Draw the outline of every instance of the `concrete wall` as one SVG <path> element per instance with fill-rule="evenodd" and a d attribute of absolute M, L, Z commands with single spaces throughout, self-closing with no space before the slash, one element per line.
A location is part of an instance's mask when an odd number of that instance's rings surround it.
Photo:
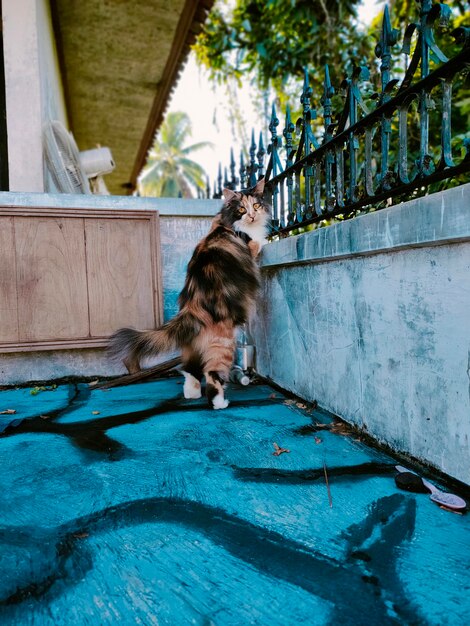
<path fill-rule="evenodd" d="M 339 224 L 270 244 L 263 251 L 263 291 L 255 326 L 259 371 L 280 385 L 355 424 L 396 449 L 410 454 L 465 482 L 470 484 L 470 219 L 470 184 Z"/>
<path fill-rule="evenodd" d="M 33 207 L 38 206 L 58 207 L 63 206 L 79 208 L 114 208 L 121 211 L 126 209 L 151 210 L 158 210 L 161 216 L 160 223 L 163 268 L 162 273 L 164 312 L 167 320 L 177 311 L 176 302 L 178 293 L 183 285 L 187 263 L 197 242 L 208 232 L 211 219 L 220 208 L 220 201 L 212 200 L 159 199 L 122 196 L 85 196 L 65 194 L 21 193 L 0 193 L 0 205 Z M 85 350 L 61 350 L 12 354 L 0 354 L 0 385 L 20 383 L 30 381 L 46 381 L 71 376 L 85 377 L 118 375 L 126 372 L 124 368 L 109 361 L 103 349 L 87 349 Z"/>

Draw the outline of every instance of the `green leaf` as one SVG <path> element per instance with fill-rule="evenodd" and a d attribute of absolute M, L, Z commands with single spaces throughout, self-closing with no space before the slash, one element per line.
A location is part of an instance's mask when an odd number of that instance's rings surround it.
<path fill-rule="evenodd" d="M 256 49 L 261 58 L 267 58 L 267 52 L 265 47 L 263 43 L 259 43 L 256 45 Z"/>

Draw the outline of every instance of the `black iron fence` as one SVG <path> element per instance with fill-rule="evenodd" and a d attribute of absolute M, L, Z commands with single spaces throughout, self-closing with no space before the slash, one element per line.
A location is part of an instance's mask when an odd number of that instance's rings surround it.
<path fill-rule="evenodd" d="M 238 168 L 231 150 L 229 169 L 219 167 L 218 180 L 214 186 L 213 197 L 220 197 L 224 186 L 233 189 L 251 187 L 264 175 L 272 198 L 274 231 L 283 234 L 297 228 L 335 218 L 347 219 L 362 211 L 380 208 L 392 200 L 410 197 L 434 183 L 459 177 L 465 181 L 470 170 L 470 128 L 458 136 L 452 134 L 452 92 L 455 82 L 470 95 L 470 27 L 461 26 L 451 33 L 460 50 L 449 59 L 435 42 L 434 33 L 438 25 L 446 25 L 450 16 L 450 8 L 443 4 L 433 4 L 431 0 L 421 0 L 419 20 L 405 29 L 401 51 L 407 59 L 404 75 L 400 81 L 391 76 L 392 47 L 397 43 L 398 33 L 391 25 L 388 7 L 384 11 L 381 34 L 375 52 L 380 61 L 381 86 L 368 108 L 361 92 L 361 82 L 369 77 L 367 67 L 355 66 L 341 85 L 345 96 L 344 109 L 334 117 L 332 98 L 335 91 L 330 79 L 328 65 L 324 69 L 324 79 L 320 101 L 323 113 L 322 138 L 318 137 L 317 113 L 312 106 L 312 91 L 306 69 L 300 101 L 303 111 L 295 126 L 287 107 L 282 137 L 277 134 L 279 121 L 274 104 L 269 127 L 271 138 L 266 152 L 261 132 L 257 145 L 253 131 L 246 164 L 242 151 Z M 270 156 L 265 168 L 265 153 Z M 437 67 L 430 71 L 431 60 Z"/>

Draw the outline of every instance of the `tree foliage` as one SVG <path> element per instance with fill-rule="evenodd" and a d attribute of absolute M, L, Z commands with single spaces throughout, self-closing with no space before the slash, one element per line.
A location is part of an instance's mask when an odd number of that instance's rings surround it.
<path fill-rule="evenodd" d="M 323 87 L 325 62 L 329 65 L 331 81 L 336 90 L 333 99 L 334 116 L 339 115 L 344 104 L 343 93 L 339 87 L 353 65 L 366 65 L 370 71 L 370 80 L 360 85 L 366 106 L 372 109 L 375 105 L 371 98 L 380 88 L 380 62 L 373 51 L 381 33 L 382 15 L 372 16 L 367 28 L 359 27 L 356 18 L 356 10 L 359 0 L 338 0 L 331 2 L 324 0 L 235 0 L 230 11 L 225 3 L 216 4 L 195 46 L 198 61 L 210 70 L 212 79 L 222 83 L 235 79 L 241 87 L 257 91 L 256 87 L 249 83 L 251 78 L 261 90 L 271 87 L 283 106 L 288 102 L 293 110 L 293 119 L 300 113 L 299 88 L 304 66 L 308 68 L 313 91 L 312 104 L 319 108 Z M 400 33 L 392 54 L 392 77 L 400 80 L 404 74 L 405 60 L 400 51 L 405 29 L 410 23 L 419 21 L 420 3 L 415 0 L 389 0 L 392 24 Z M 454 88 L 452 122 L 457 141 L 468 131 L 470 120 L 470 91 L 467 78 L 463 76 L 455 81 Z M 459 50 L 449 35 L 453 28 L 470 23 L 469 5 L 466 0 L 450 0 L 448 4 L 452 10 L 452 17 L 446 31 L 435 34 L 438 45 L 443 45 L 443 52 L 452 58 Z M 313 120 L 313 127 L 322 135 L 322 120 Z M 432 134 L 439 135 L 439 128 L 431 127 Z M 440 97 L 435 98 L 438 110 Z M 431 54 L 431 69 L 435 66 Z"/>
<path fill-rule="evenodd" d="M 230 9 L 227 2 L 216 3 L 195 46 L 196 56 L 199 63 L 209 69 L 212 80 L 222 83 L 235 79 L 242 88 L 252 88 L 251 78 L 262 91 L 271 86 L 284 104 L 298 87 L 304 67 L 308 68 L 315 93 L 320 97 L 324 74 L 324 65 L 328 62 L 332 84 L 338 87 L 353 65 L 366 65 L 370 68 L 371 92 L 379 87 L 379 64 L 375 58 L 374 49 L 381 32 L 381 14 L 372 19 L 367 29 L 359 26 L 356 17 L 356 10 L 360 0 L 235 0 Z M 403 68 L 403 55 L 398 54 L 405 27 L 411 22 L 418 21 L 420 5 L 414 0 L 388 0 L 393 26 L 399 30 L 401 36 L 394 52 L 395 68 L 399 75 Z M 470 18 L 468 1 L 454 0 L 447 3 L 454 11 L 448 32 Z"/>
<path fill-rule="evenodd" d="M 139 177 L 138 188 L 140 195 L 145 196 L 168 197 L 180 197 L 189 198 L 193 197 L 198 189 L 204 190 L 206 185 L 205 181 L 206 177 L 204 169 L 189 157 L 196 151 L 209 146 L 209 142 L 200 142 L 196 144 L 186 145 L 191 135 L 191 123 L 187 114 L 182 112 L 171 112 L 166 117 L 160 128 L 148 156 L 147 162 Z"/>
<path fill-rule="evenodd" d="M 258 85 L 263 89 L 270 85 L 280 94 L 291 76 L 301 76 L 304 67 L 308 66 L 312 74 L 322 77 L 324 63 L 329 63 L 333 78 L 342 79 L 345 68 L 353 57 L 356 61 L 369 58 L 373 44 L 357 27 L 354 20 L 359 0 L 337 0 L 333 2 L 325 0 L 236 0 L 233 12 L 228 11 L 224 3 L 215 6 L 195 46 L 198 61 L 210 70 L 213 78 L 222 82 L 230 78 L 235 78 L 243 85 L 247 76 L 254 76 Z"/>

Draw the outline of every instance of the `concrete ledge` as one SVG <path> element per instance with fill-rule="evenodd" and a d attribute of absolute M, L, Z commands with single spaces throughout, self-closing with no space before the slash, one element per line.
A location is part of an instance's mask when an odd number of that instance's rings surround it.
<path fill-rule="evenodd" d="M 120 210 L 131 209 L 136 210 L 158 210 L 161 216 L 185 216 L 189 217 L 214 216 L 220 209 L 222 200 L 200 199 L 165 198 L 146 198 L 134 196 L 105 196 L 86 194 L 61 194 L 39 193 L 7 192 L 0 192 L 0 206 L 37 207 L 46 207 L 59 208 L 63 207 Z"/>
<path fill-rule="evenodd" d="M 48 382 L 65 378 L 111 377 L 125 375 L 127 371 L 124 366 L 109 359 L 105 349 L 77 349 L 73 350 L 61 350 L 38 352 L 29 352 L 9 354 L 0 354 L 0 385 L 8 385 L 23 384 L 27 382 Z M 155 358 L 144 360 L 142 364 L 144 368 L 153 366 L 165 361 L 173 356 L 177 356 L 177 353 L 159 355 Z"/>
<path fill-rule="evenodd" d="M 367 255 L 405 248 L 427 246 L 470 240 L 470 183 L 464 185 L 372 213 L 327 227 L 278 241 L 264 247 L 261 260 L 262 267 L 268 267 L 293 264 L 317 262 L 360 255 Z"/>

